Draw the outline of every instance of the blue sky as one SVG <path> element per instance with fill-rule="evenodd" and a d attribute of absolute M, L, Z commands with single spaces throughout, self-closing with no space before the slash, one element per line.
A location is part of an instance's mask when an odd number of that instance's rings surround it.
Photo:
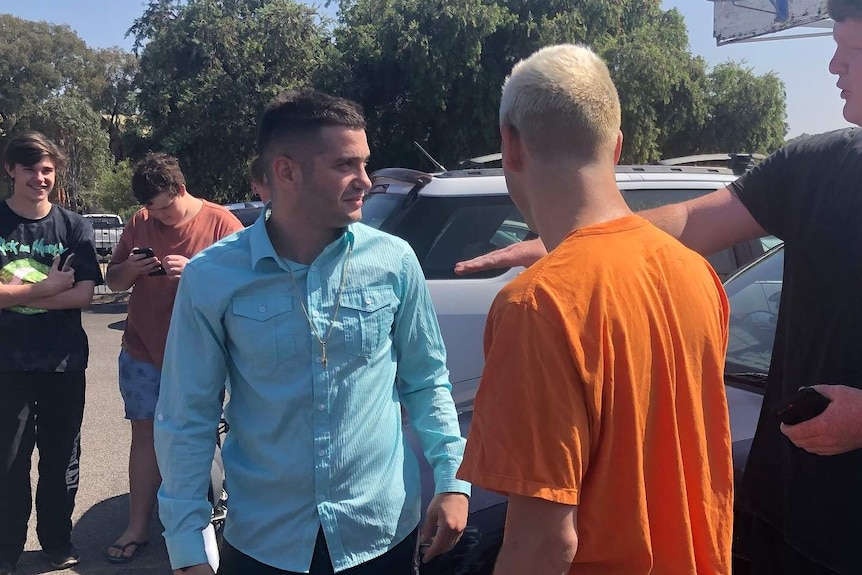
<path fill-rule="evenodd" d="M 664 9 L 676 8 L 684 15 L 688 29 L 692 53 L 703 56 L 711 66 L 728 60 L 744 62 L 758 73 L 775 72 L 786 84 L 789 138 L 804 133 L 816 133 L 847 126 L 842 116 L 843 103 L 835 86 L 836 79 L 828 73 L 827 66 L 833 50 L 833 42 L 829 37 L 743 44 L 717 47 L 712 36 L 712 3 L 706 0 L 663 0 Z M 25 2 L 13 0 L 0 0 L 0 11 L 33 20 L 45 20 L 59 24 L 68 24 L 92 47 L 120 46 L 129 49 L 132 40 L 124 36 L 134 19 L 142 13 L 144 4 L 141 0 L 42 0 L 38 2 Z M 322 1 L 307 3 L 322 5 Z"/>

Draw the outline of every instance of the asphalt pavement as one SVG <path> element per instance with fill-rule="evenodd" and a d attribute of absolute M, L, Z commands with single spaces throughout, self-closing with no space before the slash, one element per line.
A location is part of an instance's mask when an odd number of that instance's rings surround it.
<path fill-rule="evenodd" d="M 130 428 L 123 416 L 123 404 L 117 381 L 117 362 L 126 310 L 124 303 L 112 303 L 108 295 L 83 314 L 83 323 L 89 338 L 90 350 L 89 368 L 87 372 L 87 393 L 82 435 L 81 478 L 73 520 L 73 542 L 81 553 L 81 564 L 69 569 L 55 572 L 41 553 L 35 530 L 35 511 L 31 516 L 25 552 L 18 565 L 16 575 L 29 575 L 49 572 L 66 574 L 103 575 L 119 573 L 135 575 L 166 574 L 171 573 L 158 519 L 154 517 L 149 544 L 132 562 L 124 565 L 111 565 L 104 560 L 103 553 L 125 528 L 128 515 L 128 455 L 130 443 Z M 32 475 L 34 496 L 38 455 L 34 455 Z"/>

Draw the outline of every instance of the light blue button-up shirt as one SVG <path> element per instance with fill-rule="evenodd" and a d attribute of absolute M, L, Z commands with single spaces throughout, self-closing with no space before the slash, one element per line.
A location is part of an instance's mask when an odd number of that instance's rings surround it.
<path fill-rule="evenodd" d="M 469 493 L 469 484 L 455 478 L 464 447 L 451 394 L 444 345 L 422 271 L 409 245 L 399 238 L 354 223 L 308 267 L 278 257 L 261 217 L 253 226 L 223 240 L 193 258 L 184 270 L 173 312 L 155 424 L 155 446 L 163 478 L 158 504 L 173 568 L 207 562 L 201 532 L 210 521 L 211 508 L 206 499 L 217 423 L 221 412 L 219 396 L 227 381 L 229 400 L 224 412 L 230 427 L 222 451 L 229 497 L 225 537 L 235 548 L 264 563 L 287 571 L 308 572 L 318 531 L 323 529 L 334 567 L 338 572 L 388 552 L 418 526 L 421 512 L 418 463 L 403 438 L 401 405 L 405 407 L 435 476 L 435 491 Z M 299 302 L 303 300 L 319 335 L 325 339 L 333 314 L 349 244 L 353 244 L 337 319 L 327 343 L 327 363 L 322 362 L 320 343 L 314 338 Z M 293 270 L 297 287 L 291 281 L 287 268 Z"/>

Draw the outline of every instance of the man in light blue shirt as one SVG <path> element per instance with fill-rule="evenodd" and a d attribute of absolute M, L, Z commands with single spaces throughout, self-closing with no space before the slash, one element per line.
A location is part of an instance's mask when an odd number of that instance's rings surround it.
<path fill-rule="evenodd" d="M 156 450 L 163 480 L 158 499 L 172 568 L 187 574 L 211 574 L 201 531 L 209 524 L 211 510 L 206 494 L 225 379 L 230 398 L 224 412 L 230 427 L 223 448 L 229 503 L 219 574 L 348 573 L 352 575 L 416 573 L 418 538 L 431 542 L 423 560 L 452 549 L 466 526 L 469 484 L 455 479 L 464 448 L 451 393 L 442 338 L 421 269 L 408 243 L 360 224 L 363 197 L 371 185 L 365 169 L 369 153 L 362 110 L 352 102 L 310 90 L 281 94 L 261 117 L 258 145 L 272 198 L 270 215 L 265 211 L 253 226 L 221 241 L 194 258 L 185 268 L 174 308 L 155 423 Z M 402 434 L 402 405 L 434 471 L 435 493 L 419 535 L 420 489 L 418 465 Z"/>

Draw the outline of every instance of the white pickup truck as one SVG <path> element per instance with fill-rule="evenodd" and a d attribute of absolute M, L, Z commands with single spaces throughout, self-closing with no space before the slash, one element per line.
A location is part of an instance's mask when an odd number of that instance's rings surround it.
<path fill-rule="evenodd" d="M 83 216 L 92 226 L 94 230 L 95 240 L 95 246 L 97 254 L 101 256 L 107 256 L 111 254 L 118 243 L 124 228 L 124 224 L 122 219 L 119 215 L 113 214 L 83 214 Z"/>

